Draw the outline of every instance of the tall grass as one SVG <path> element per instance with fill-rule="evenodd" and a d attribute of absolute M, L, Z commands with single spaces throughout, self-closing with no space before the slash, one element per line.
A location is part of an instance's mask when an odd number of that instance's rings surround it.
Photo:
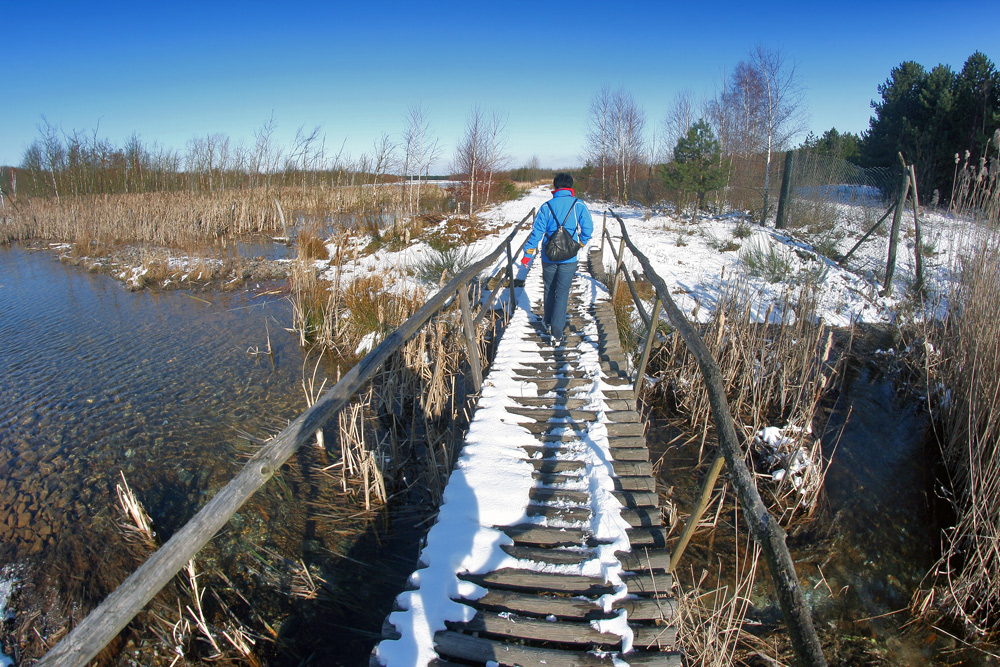
<path fill-rule="evenodd" d="M 277 235 L 286 231 L 277 207 L 278 202 L 289 220 L 324 221 L 339 213 L 362 215 L 370 211 L 380 212 L 403 211 L 406 190 L 395 185 L 379 186 L 377 195 L 371 194 L 372 187 L 288 187 L 279 189 L 262 187 L 211 192 L 163 192 L 66 196 L 60 198 L 22 197 L 8 201 L 8 217 L 0 227 L 0 243 L 33 239 L 56 240 L 75 243 L 146 243 L 176 247 L 190 244 L 231 240 L 238 237 L 258 234 Z M 432 206 L 447 195 L 436 188 L 428 188 L 427 206 Z"/>
<path fill-rule="evenodd" d="M 1000 301 L 1000 236 L 996 233 L 981 243 L 956 267 L 959 277 L 948 297 L 948 314 L 942 325 L 928 327 L 926 366 L 928 386 L 938 388 L 931 403 L 937 437 L 947 474 L 948 494 L 956 516 L 956 524 L 945 532 L 944 552 L 930 579 L 935 588 L 920 606 L 927 609 L 935 596 L 938 608 L 961 620 L 970 635 L 982 637 L 1000 632 L 1000 454 L 1000 328 L 997 324 L 996 304 Z"/>

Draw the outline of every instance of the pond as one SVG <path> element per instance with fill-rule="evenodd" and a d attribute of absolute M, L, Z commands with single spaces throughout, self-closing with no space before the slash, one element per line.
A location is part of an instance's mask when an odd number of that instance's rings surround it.
<path fill-rule="evenodd" d="M 274 285 L 252 284 L 243 292 L 131 292 L 112 278 L 59 263 L 50 251 L 0 247 L 0 472 L 0 565 L 26 564 L 27 589 L 56 591 L 67 602 L 97 603 L 141 562 L 123 543 L 117 521 L 115 488 L 121 473 L 146 507 L 161 538 L 168 538 L 231 478 L 261 440 L 276 433 L 306 407 L 301 378 L 313 368 L 290 331 L 291 304 Z M 360 511 L 355 500 L 344 497 L 338 476 L 323 470 L 332 463 L 323 451 L 311 446 L 295 456 L 280 474 L 250 501 L 198 557 L 201 568 L 222 570 L 245 596 L 264 589 L 259 610 L 284 636 L 286 656 L 314 650 L 307 645 L 336 642 L 342 651 L 364 653 L 414 560 L 412 534 L 399 537 L 386 527 L 390 518 Z M 301 561 L 313 568 L 323 594 L 308 603 L 289 599 L 284 561 Z M 322 617 L 340 629 L 305 640 L 306 648 L 296 647 L 296 627 L 321 604 L 328 606 Z M 352 598 L 349 629 L 343 629 L 345 611 L 340 596 L 346 590 Z"/>

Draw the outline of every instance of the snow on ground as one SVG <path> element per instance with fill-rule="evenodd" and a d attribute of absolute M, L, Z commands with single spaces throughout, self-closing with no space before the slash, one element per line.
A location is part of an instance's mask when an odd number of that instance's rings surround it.
<path fill-rule="evenodd" d="M 830 325 L 896 323 L 901 308 L 909 308 L 918 319 L 922 314 L 912 303 L 911 289 L 915 276 L 911 209 L 903 217 L 892 294 L 881 296 L 882 286 L 874 276 L 856 274 L 818 253 L 793 230 L 777 230 L 748 222 L 742 214 L 703 216 L 693 220 L 666 212 L 587 201 L 595 226 L 592 248 L 601 242 L 601 229 L 606 225 L 617 249 L 621 234 L 618 222 L 610 214 L 604 223 L 604 214 L 610 207 L 624 219 L 630 239 L 649 259 L 657 273 L 664 279 L 680 309 L 691 318 L 705 322 L 725 289 L 733 287 L 750 292 L 761 321 L 769 307 L 780 303 L 787 288 L 808 283 L 817 287 L 817 316 Z M 975 225 L 926 209 L 921 215 L 923 245 L 932 252 L 922 260 L 927 290 L 926 314 L 933 315 L 951 278 L 955 258 L 970 242 Z M 425 242 L 417 242 L 400 251 L 384 250 L 343 263 L 341 280 L 382 272 L 396 275 L 400 291 L 413 290 L 419 280 L 406 272 L 434 252 Z M 485 256 L 531 209 L 537 209 L 552 196 L 548 187 L 540 185 L 516 201 L 505 202 L 480 214 L 480 218 L 497 231 L 468 246 L 473 257 Z M 744 256 L 754 250 L 761 254 L 773 253 L 787 262 L 789 269 L 784 279 L 773 282 L 751 275 Z M 885 241 L 863 244 L 854 254 L 858 264 L 885 269 Z M 838 203 L 841 217 L 863 218 L 858 204 Z M 846 235 L 837 245 L 838 252 L 846 253 L 858 239 Z M 319 264 L 324 279 L 333 280 L 337 272 L 330 262 Z M 642 271 L 637 261 L 626 251 L 626 266 Z M 607 242 L 603 251 L 606 264 L 613 261 Z M 783 314 L 771 310 L 772 320 L 777 321 Z M 357 239 L 359 249 L 368 239 Z"/>

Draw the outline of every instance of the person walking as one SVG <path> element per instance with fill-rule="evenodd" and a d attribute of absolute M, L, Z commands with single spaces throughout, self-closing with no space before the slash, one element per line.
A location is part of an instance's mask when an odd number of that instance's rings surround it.
<path fill-rule="evenodd" d="M 522 264 L 527 267 L 535 256 L 538 244 L 542 241 L 542 265 L 544 289 L 544 304 L 543 327 L 551 336 L 553 345 L 560 346 L 564 339 L 570 287 L 578 265 L 576 252 L 587 244 L 593 234 L 593 221 L 587 207 L 575 195 L 572 176 L 567 173 L 559 173 L 554 176 L 552 198 L 541 206 L 534 219 L 532 230 L 526 242 Z M 567 258 L 549 257 L 558 250 L 550 243 L 559 232 L 563 227 L 573 240 L 571 256 Z"/>

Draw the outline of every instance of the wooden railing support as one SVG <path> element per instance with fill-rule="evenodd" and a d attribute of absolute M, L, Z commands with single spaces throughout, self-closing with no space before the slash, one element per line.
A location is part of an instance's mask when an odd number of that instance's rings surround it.
<path fill-rule="evenodd" d="M 459 288 L 458 292 L 467 352 L 473 379 L 473 385 L 475 393 L 479 393 L 483 384 L 482 366 L 475 334 L 476 329 L 473 324 L 468 295 L 465 286 Z"/>
<path fill-rule="evenodd" d="M 637 401 L 640 396 L 646 368 L 649 358 L 658 323 L 661 303 L 659 297 L 657 297 L 650 320 L 645 341 L 637 370 L 636 377 L 633 383 L 634 387 L 634 397 Z"/>
<path fill-rule="evenodd" d="M 670 564 L 669 571 L 674 572 L 707 507 L 712 493 L 725 461 L 721 453 L 716 453 L 711 465 L 707 476 L 703 483 L 699 499 L 691 513 L 682 531 L 678 543 L 670 550 Z"/>
<path fill-rule="evenodd" d="M 53 648 L 34 665 L 41 667 L 85 667 L 227 522 L 231 517 L 291 456 L 304 443 L 311 440 L 317 430 L 340 412 L 386 360 L 416 334 L 432 317 L 449 304 L 457 292 L 468 302 L 467 285 L 494 262 L 531 214 L 528 214 L 490 254 L 458 274 L 415 313 L 370 352 L 310 408 L 259 450 L 244 466 L 242 470 L 179 530 Z M 481 367 L 474 361 L 471 366 L 481 372 Z"/>
<path fill-rule="evenodd" d="M 750 532 L 764 555 L 798 662 L 804 667 L 823 667 L 827 664 L 785 540 L 785 533 L 769 513 L 763 503 L 747 467 L 726 396 L 720 368 L 699 334 L 675 304 L 666 285 L 653 268 L 647 257 L 629 240 L 624 222 L 614 211 L 610 211 L 620 224 L 622 239 L 639 262 L 662 302 L 669 319 L 697 361 L 704 378 L 721 450 L 724 457 Z"/>

